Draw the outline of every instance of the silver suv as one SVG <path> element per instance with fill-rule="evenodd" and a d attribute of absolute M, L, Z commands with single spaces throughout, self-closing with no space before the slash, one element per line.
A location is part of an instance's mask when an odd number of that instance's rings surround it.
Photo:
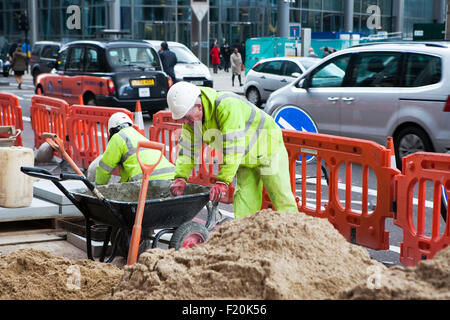
<path fill-rule="evenodd" d="M 329 56 L 321 63 L 310 69 L 296 81 L 272 93 L 265 106 L 265 111 L 275 118 L 282 108 L 288 105 L 299 108 L 309 114 L 316 123 L 320 133 L 372 140 L 384 146 L 388 136 L 393 136 L 398 168 L 401 168 L 401 158 L 416 151 L 432 151 L 444 153 L 450 152 L 450 43 L 410 43 L 402 42 L 358 46 L 343 50 Z"/>

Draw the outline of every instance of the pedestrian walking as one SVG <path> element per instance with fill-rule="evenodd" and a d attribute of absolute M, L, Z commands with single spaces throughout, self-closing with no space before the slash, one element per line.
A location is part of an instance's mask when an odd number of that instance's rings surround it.
<path fill-rule="evenodd" d="M 229 72 L 230 67 L 230 63 L 231 49 L 227 42 L 225 40 L 225 42 L 221 48 L 220 51 L 220 55 L 222 56 L 223 62 L 224 71 L 227 72 Z"/>
<path fill-rule="evenodd" d="M 12 64 L 12 68 L 14 72 L 15 78 L 18 84 L 18 89 L 21 89 L 22 81 L 22 76 L 23 76 L 27 66 L 27 57 L 25 53 L 23 53 L 22 48 L 18 46 L 13 54 Z"/>
<path fill-rule="evenodd" d="M 233 54 L 232 54 L 230 58 L 231 62 L 232 76 L 232 86 L 234 86 L 234 82 L 235 76 L 237 76 L 239 81 L 240 86 L 242 86 L 241 73 L 241 72 L 243 68 L 243 64 L 241 55 L 238 51 L 238 48 L 234 48 Z"/>
<path fill-rule="evenodd" d="M 217 45 L 217 39 L 215 39 L 213 47 L 210 51 L 210 54 L 212 57 L 213 72 L 216 74 L 217 74 L 218 67 L 220 64 L 220 54 L 219 49 Z"/>
<path fill-rule="evenodd" d="M 173 83 L 176 83 L 176 77 L 175 73 L 174 68 L 178 61 L 176 56 L 175 53 L 170 50 L 166 41 L 162 42 L 160 46 L 161 46 L 159 53 L 163 67 L 164 71 L 172 78 Z"/>
<path fill-rule="evenodd" d="M 175 179 L 170 189 L 173 196 L 179 196 L 183 194 L 187 181 L 193 168 L 199 163 L 197 158 L 202 154 L 203 142 L 215 149 L 221 149 L 223 156 L 216 182 L 211 188 L 209 197 L 212 202 L 218 202 L 227 192 L 230 184 L 236 175 L 236 186 L 233 198 L 234 214 L 237 219 L 254 214 L 261 209 L 263 185 L 268 193 L 275 210 L 282 212 L 298 212 L 297 204 L 291 189 L 288 154 L 283 141 L 282 131 L 273 118 L 240 96 L 230 92 L 220 92 L 208 87 L 198 87 L 191 83 L 183 81 L 172 86 L 168 91 L 167 100 L 173 119 L 182 121 L 183 125 L 179 143 L 180 149 L 176 163 Z"/>
<path fill-rule="evenodd" d="M 309 51 L 308 57 L 319 58 L 317 54 L 315 53 L 313 48 L 310 48 Z"/>

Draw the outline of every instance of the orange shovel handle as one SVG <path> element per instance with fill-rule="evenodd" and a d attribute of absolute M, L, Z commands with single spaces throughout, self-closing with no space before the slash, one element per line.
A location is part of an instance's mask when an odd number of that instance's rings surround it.
<path fill-rule="evenodd" d="M 131 237 L 130 244 L 127 261 L 127 265 L 132 265 L 136 263 L 137 259 L 142 228 L 142 222 L 148 186 L 148 179 L 150 175 L 156 167 L 160 162 L 164 154 L 165 145 L 158 143 L 150 141 L 140 141 L 137 146 L 136 155 L 138 161 L 141 167 L 143 174 L 140 192 L 139 196 L 138 205 Z M 148 165 L 140 161 L 139 156 L 139 148 L 147 148 L 161 150 L 161 155 L 159 159 L 156 163 L 152 165 Z"/>
<path fill-rule="evenodd" d="M 61 155 L 63 159 L 65 159 L 78 175 L 83 176 L 85 176 L 72 159 L 66 152 L 64 148 L 64 144 L 62 140 L 56 135 L 58 134 L 50 133 L 43 133 L 43 136 L 52 148 L 58 151 Z"/>

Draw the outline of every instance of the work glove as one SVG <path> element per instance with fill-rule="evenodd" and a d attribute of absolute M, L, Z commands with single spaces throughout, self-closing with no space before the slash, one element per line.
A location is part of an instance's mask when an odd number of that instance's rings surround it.
<path fill-rule="evenodd" d="M 173 196 L 180 196 L 183 194 L 186 184 L 186 180 L 183 178 L 177 178 L 172 184 L 170 187 L 170 191 Z"/>
<path fill-rule="evenodd" d="M 219 202 L 226 194 L 228 190 L 228 186 L 226 183 L 219 181 L 217 181 L 215 185 L 210 189 L 210 201 L 214 203 L 215 202 Z"/>

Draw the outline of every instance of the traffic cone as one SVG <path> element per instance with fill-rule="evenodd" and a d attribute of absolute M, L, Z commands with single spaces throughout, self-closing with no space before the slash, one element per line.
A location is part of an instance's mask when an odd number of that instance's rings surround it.
<path fill-rule="evenodd" d="M 139 100 L 137 100 L 136 105 L 135 113 L 134 113 L 135 123 L 139 129 L 139 130 L 145 137 L 145 130 L 142 112 L 141 109 L 141 105 Z"/>
<path fill-rule="evenodd" d="M 78 104 L 80 105 L 84 105 L 83 97 L 80 95 L 78 100 Z"/>
<path fill-rule="evenodd" d="M 393 168 L 397 169 L 396 160 L 395 151 L 394 147 L 393 138 L 392 137 L 388 137 L 387 140 L 386 148 L 389 149 L 390 149 L 391 157 L 391 168 Z"/>

